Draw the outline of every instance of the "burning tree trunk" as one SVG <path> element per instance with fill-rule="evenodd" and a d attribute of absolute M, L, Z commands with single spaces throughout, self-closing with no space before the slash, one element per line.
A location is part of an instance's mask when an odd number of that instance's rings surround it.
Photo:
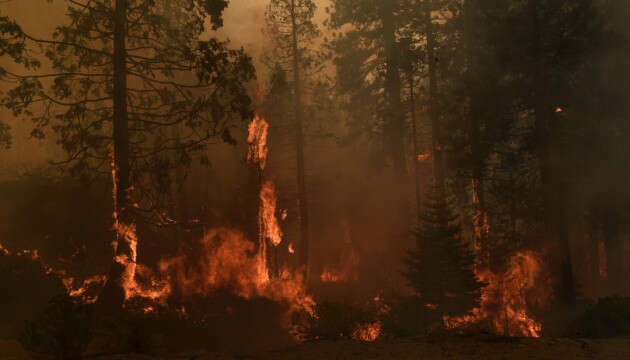
<path fill-rule="evenodd" d="M 126 41 L 127 0 L 116 0 L 116 5 L 114 19 L 114 34 L 113 75 L 114 79 L 113 96 L 114 167 L 113 171 L 114 193 L 114 213 L 116 236 L 114 243 L 115 255 L 110 269 L 109 278 L 99 298 L 99 303 L 111 308 L 121 308 L 125 299 L 125 277 L 133 276 L 133 271 L 129 274 L 129 267 L 135 266 L 136 256 L 136 242 L 131 238 L 136 236 L 130 232 L 135 232 L 130 198 L 131 192 L 129 140 L 127 105 Z"/>
<path fill-rule="evenodd" d="M 473 12 L 475 8 L 472 0 L 466 0 L 464 5 L 465 27 L 465 35 L 467 58 L 467 79 L 468 91 L 470 94 L 470 108 L 468 111 L 470 146 L 471 144 L 472 176 L 472 199 L 474 216 L 473 223 L 475 239 L 474 243 L 477 254 L 478 265 L 484 266 L 488 264 L 489 258 L 487 243 L 487 213 L 486 211 L 484 181 L 483 177 L 484 159 L 481 149 L 480 132 L 480 110 L 479 105 L 480 99 L 475 88 L 478 83 L 474 77 L 478 67 L 477 57 L 474 54 L 475 48 L 473 31 L 474 27 L 474 23 Z"/>
<path fill-rule="evenodd" d="M 306 186 L 305 175 L 304 152 L 304 139 L 302 119 L 302 108 L 301 99 L 302 91 L 300 73 L 300 67 L 301 63 L 298 45 L 298 35 L 296 7 L 295 0 L 291 0 L 290 8 L 292 39 L 292 62 L 294 82 L 294 99 L 295 132 L 296 142 L 297 172 L 298 198 L 298 203 L 300 234 L 300 240 L 299 263 L 304 269 L 304 280 L 307 281 L 308 275 L 309 243 L 308 239 L 309 233 L 308 200 Z"/>

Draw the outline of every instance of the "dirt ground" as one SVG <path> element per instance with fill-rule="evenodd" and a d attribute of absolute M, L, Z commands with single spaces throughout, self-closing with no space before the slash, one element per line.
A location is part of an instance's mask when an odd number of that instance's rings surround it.
<path fill-rule="evenodd" d="M 203 351 L 164 357 L 132 354 L 120 355 L 99 355 L 87 356 L 86 359 L 137 360 L 182 360 L 186 359 L 205 360 L 220 359 L 224 360 L 241 359 L 263 360 L 368 359 L 431 359 L 439 360 L 443 359 L 464 360 L 480 359 L 487 360 L 526 360 L 563 360 L 584 359 L 621 360 L 630 359 L 630 338 L 593 340 L 565 339 L 509 339 L 478 335 L 469 337 L 426 337 L 403 340 L 379 341 L 372 343 L 365 343 L 350 341 L 325 341 L 309 342 L 286 348 L 255 354 L 214 354 Z M 16 343 L 0 341 L 0 360 L 25 360 L 30 358 Z"/>

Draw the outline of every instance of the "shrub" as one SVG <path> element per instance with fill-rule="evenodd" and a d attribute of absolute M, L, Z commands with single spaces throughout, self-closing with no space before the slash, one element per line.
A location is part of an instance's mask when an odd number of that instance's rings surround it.
<path fill-rule="evenodd" d="M 25 349 L 33 353 L 49 355 L 56 359 L 66 359 L 78 357 L 85 349 L 90 339 L 89 333 L 91 314 L 91 306 L 75 302 L 66 295 L 53 297 L 46 309 L 33 321 L 27 321 L 25 328 L 19 339 Z"/>
<path fill-rule="evenodd" d="M 360 309 L 341 303 L 327 301 L 318 304 L 316 308 L 317 318 L 313 319 L 309 332 L 310 337 L 314 338 L 331 339 L 347 338 L 351 336 L 353 331 L 359 324 L 367 322 L 371 320 L 366 312 Z"/>
<path fill-rule="evenodd" d="M 384 318 L 383 323 L 385 332 L 396 337 L 407 337 L 426 333 L 431 325 L 440 321 L 439 314 L 435 311 L 427 308 L 420 298 L 413 296 L 398 299 L 391 304 L 391 308 L 389 312 Z"/>
<path fill-rule="evenodd" d="M 33 259 L 28 256 L 23 256 L 4 254 L 0 250 L 0 338 L 6 338 L 17 339 L 25 321 L 32 320 L 47 307 L 49 300 L 53 297 L 65 293 L 65 289 L 58 277 L 53 274 L 47 273 L 39 259 Z"/>

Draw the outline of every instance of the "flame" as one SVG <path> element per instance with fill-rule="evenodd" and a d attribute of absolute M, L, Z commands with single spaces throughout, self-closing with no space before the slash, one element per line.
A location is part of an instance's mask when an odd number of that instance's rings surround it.
<path fill-rule="evenodd" d="M 248 161 L 253 164 L 258 163 L 261 170 L 265 170 L 268 152 L 267 142 L 268 130 L 269 126 L 265 119 L 256 115 L 249 126 L 248 142 L 249 144 Z"/>
<path fill-rule="evenodd" d="M 352 339 L 357 340 L 368 342 L 372 342 L 376 340 L 380 336 L 382 328 L 382 322 L 378 321 L 368 323 L 360 324 L 354 329 L 351 335 Z"/>
<path fill-rule="evenodd" d="M 67 292 L 69 296 L 77 298 L 81 298 L 85 303 L 95 303 L 98 297 L 97 295 L 90 296 L 86 293 L 91 287 L 96 286 L 100 286 L 104 285 L 107 280 L 107 276 L 103 275 L 96 275 L 87 278 L 80 282 L 78 286 L 73 286 L 77 282 L 75 278 L 71 277 L 66 277 L 62 278 L 62 282 L 66 288 Z"/>
<path fill-rule="evenodd" d="M 542 325 L 529 316 L 527 295 L 535 295 L 531 301 L 541 304 L 546 300 L 551 292 L 549 284 L 536 284 L 542 271 L 542 263 L 537 254 L 531 251 L 525 251 L 515 254 L 510 260 L 507 270 L 500 274 L 495 274 L 487 270 L 481 271 L 477 274 L 480 280 L 488 283 L 482 294 L 480 307 L 473 309 L 471 314 L 459 317 L 444 317 L 444 323 L 447 328 L 456 328 L 469 324 L 485 321 L 498 333 L 511 336 L 540 337 Z"/>
<path fill-rule="evenodd" d="M 141 297 L 155 300 L 164 299 L 170 291 L 168 284 L 161 284 L 154 280 L 151 281 L 151 286 L 147 287 L 142 285 L 136 281 L 136 272 L 140 271 L 146 274 L 150 272 L 147 268 L 137 264 L 137 246 L 138 240 L 136 230 L 136 225 L 133 223 L 127 224 L 120 220 L 116 210 L 118 205 L 117 190 L 118 185 L 117 168 L 112 147 L 110 147 L 111 165 L 111 170 L 113 186 L 113 198 L 114 210 L 112 214 L 114 224 L 113 227 L 116 232 L 116 238 L 112 243 L 115 253 L 120 243 L 123 242 L 129 247 L 129 253 L 118 255 L 113 259 L 124 268 L 122 276 L 122 287 L 124 291 L 126 301 L 135 297 Z M 138 207 L 137 203 L 132 206 Z M 134 189 L 131 186 L 129 190 Z"/>
<path fill-rule="evenodd" d="M 358 281 L 359 277 L 358 267 L 360 263 L 360 259 L 354 248 L 352 241 L 349 223 L 345 218 L 340 222 L 343 228 L 344 238 L 343 245 L 344 243 L 344 251 L 342 252 L 340 260 L 337 266 L 324 266 L 323 270 L 320 276 L 320 280 L 323 282 L 339 282 Z"/>
<path fill-rule="evenodd" d="M 263 238 L 268 238 L 273 246 L 278 246 L 282 240 L 282 232 L 279 226 L 276 216 L 276 208 L 277 198 L 273 181 L 265 181 L 262 186 L 260 193 L 260 199 L 261 203 L 259 216 L 262 222 L 262 228 Z"/>
<path fill-rule="evenodd" d="M 311 297 L 306 294 L 300 272 L 293 273 L 287 269 L 283 270 L 277 278 L 270 277 L 264 252 L 254 252 L 255 244 L 245 238 L 243 234 L 237 230 L 225 228 L 218 228 L 208 232 L 201 241 L 202 249 L 202 256 L 193 267 L 187 257 L 181 256 L 170 259 L 162 260 L 159 265 L 160 271 L 165 274 L 172 287 L 185 298 L 190 298 L 195 295 L 209 295 L 220 289 L 229 289 L 233 294 L 246 299 L 257 297 L 263 297 L 271 300 L 288 303 L 295 310 L 305 310 L 314 317 L 314 302 Z"/>
<path fill-rule="evenodd" d="M 288 248 L 288 250 L 290 254 L 294 254 L 295 252 L 294 248 L 292 243 L 289 243 Z"/>
<path fill-rule="evenodd" d="M 488 255 L 483 247 L 482 239 L 486 238 L 489 233 L 489 229 L 487 213 L 480 208 L 479 187 L 479 179 L 473 178 L 472 181 L 472 194 L 474 209 L 473 223 L 475 238 L 474 244 L 475 252 L 478 258 L 477 263 L 483 264 L 487 258 Z"/>

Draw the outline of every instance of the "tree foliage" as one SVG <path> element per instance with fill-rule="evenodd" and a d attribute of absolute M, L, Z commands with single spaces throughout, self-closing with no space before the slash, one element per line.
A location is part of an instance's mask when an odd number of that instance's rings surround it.
<path fill-rule="evenodd" d="M 465 314 L 478 304 L 484 284 L 478 280 L 473 270 L 475 258 L 469 244 L 462 236 L 462 231 L 451 204 L 441 191 L 434 189 L 427 197 L 424 206 L 424 210 L 420 218 L 420 224 L 415 234 L 416 238 L 416 248 L 409 252 L 407 259 L 408 268 L 405 275 L 409 283 L 420 296 L 423 303 L 432 306 L 437 306 L 438 312 L 444 315 L 456 316 Z"/>

